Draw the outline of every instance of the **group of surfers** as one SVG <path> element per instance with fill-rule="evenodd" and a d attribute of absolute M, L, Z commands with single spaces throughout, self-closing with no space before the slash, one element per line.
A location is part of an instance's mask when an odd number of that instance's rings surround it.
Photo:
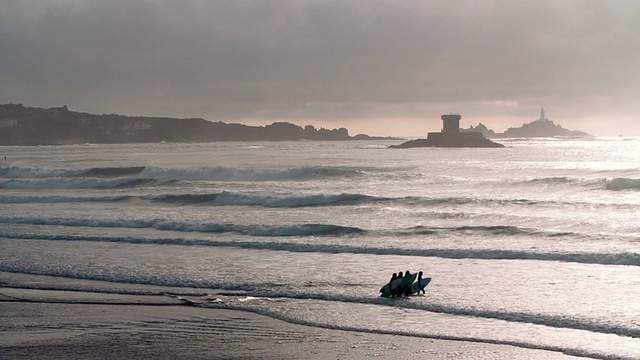
<path fill-rule="evenodd" d="M 398 286 L 393 289 L 391 284 L 395 281 L 400 279 L 400 283 L 402 283 L 401 279 L 411 276 L 411 275 L 408 269 L 404 274 L 404 276 L 402 271 L 393 274 L 389 282 L 388 286 L 391 293 L 391 297 L 399 297 L 403 295 L 407 296 L 412 294 L 412 282 L 404 286 Z M 423 272 L 419 270 L 416 282 L 419 288 L 418 293 L 422 292 L 424 295 L 425 293 L 424 287 L 421 283 Z"/>

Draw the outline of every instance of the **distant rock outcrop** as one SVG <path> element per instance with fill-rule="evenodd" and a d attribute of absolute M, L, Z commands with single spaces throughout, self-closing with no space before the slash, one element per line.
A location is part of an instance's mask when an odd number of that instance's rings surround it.
<path fill-rule="evenodd" d="M 480 123 L 479 124 L 479 125 L 475 127 L 471 126 L 467 129 L 460 129 L 461 132 L 478 132 L 482 133 L 484 138 L 490 138 L 495 137 L 496 133 L 492 130 L 488 129 L 484 124 Z"/>
<path fill-rule="evenodd" d="M 585 132 L 568 130 L 559 125 L 555 125 L 553 121 L 546 119 L 539 119 L 524 125 L 518 128 L 509 128 L 503 133 L 495 134 L 495 138 L 527 137 L 544 137 L 567 136 L 579 137 L 592 136 Z"/>
<path fill-rule="evenodd" d="M 248 141 L 327 140 L 369 140 L 376 139 L 395 140 L 395 138 L 372 137 L 361 134 L 351 138 L 346 128 L 334 129 L 316 128 L 310 124 L 303 128 L 297 125 L 285 122 L 277 122 L 263 127 L 221 122 L 212 122 L 199 118 L 181 119 L 162 117 L 130 117 L 122 115 L 96 115 L 69 111 L 66 106 L 48 109 L 24 107 L 20 104 L 0 105 L 0 145 L 43 145 L 97 143 L 133 143 L 176 142 Z"/>
<path fill-rule="evenodd" d="M 473 131 L 481 131 L 486 138 L 503 138 L 526 137 L 554 137 L 558 136 L 571 137 L 590 137 L 591 135 L 582 131 L 574 131 L 565 129 L 561 126 L 556 124 L 545 116 L 544 107 L 541 111 L 540 118 L 532 122 L 523 125 L 517 128 L 510 128 L 502 133 L 496 133 L 480 123 L 476 128 L 472 126 L 468 129 L 460 129 L 464 132 Z"/>

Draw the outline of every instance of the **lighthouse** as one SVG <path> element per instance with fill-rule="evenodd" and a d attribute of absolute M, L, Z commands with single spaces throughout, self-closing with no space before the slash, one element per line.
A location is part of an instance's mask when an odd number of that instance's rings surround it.
<path fill-rule="evenodd" d="M 542 106 L 539 120 L 548 120 L 545 115 L 545 112 L 543 107 Z"/>

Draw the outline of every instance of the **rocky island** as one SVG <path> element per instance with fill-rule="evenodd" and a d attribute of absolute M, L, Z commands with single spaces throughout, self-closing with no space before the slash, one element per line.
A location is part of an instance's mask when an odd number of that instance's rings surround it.
<path fill-rule="evenodd" d="M 510 128 L 502 133 L 496 133 L 481 123 L 476 127 L 471 126 L 469 129 L 461 129 L 462 132 L 481 132 L 485 138 L 503 138 L 526 137 L 553 137 L 557 136 L 576 137 L 590 137 L 591 135 L 585 132 L 568 130 L 548 119 L 545 114 L 544 108 L 541 108 L 540 118 L 534 121 L 517 128 Z"/>
<path fill-rule="evenodd" d="M 408 141 L 399 145 L 391 145 L 390 148 L 404 148 L 427 147 L 453 147 L 457 148 L 461 147 L 492 148 L 500 148 L 505 146 L 485 138 L 482 132 L 472 131 L 461 132 L 459 126 L 461 115 L 455 114 L 449 114 L 447 115 L 442 115 L 443 127 L 441 132 L 429 132 L 427 139 L 420 139 Z"/>
<path fill-rule="evenodd" d="M 437 133 L 428 133 L 427 139 L 420 139 L 408 141 L 399 145 L 393 145 L 389 148 L 439 147 L 505 147 L 488 139 L 495 138 L 539 137 L 591 137 L 591 135 L 582 131 L 573 130 L 568 130 L 548 119 L 545 115 L 544 107 L 542 108 L 539 119 L 517 128 L 510 128 L 501 134 L 491 130 L 481 123 L 475 127 L 471 126 L 467 129 L 463 129 L 459 128 L 459 121 L 462 117 L 456 114 L 442 115 L 443 127 L 441 132 Z"/>
<path fill-rule="evenodd" d="M 285 122 L 278 122 L 265 126 L 251 126 L 233 123 L 213 122 L 198 118 L 180 119 L 164 117 L 132 117 L 114 114 L 98 115 L 71 111 L 65 106 L 50 109 L 24 107 L 20 104 L 0 105 L 0 145 L 46 145 L 100 143 L 112 144 L 119 143 L 187 142 L 240 141 L 286 141 L 309 140 L 374 140 L 378 139 L 398 140 L 390 137 L 373 137 L 362 134 L 350 136 L 347 129 L 317 129 L 309 124 L 303 128 L 297 125 Z"/>

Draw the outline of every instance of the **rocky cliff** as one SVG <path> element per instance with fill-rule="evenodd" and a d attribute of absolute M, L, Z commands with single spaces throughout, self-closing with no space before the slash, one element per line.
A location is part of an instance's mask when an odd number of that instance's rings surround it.
<path fill-rule="evenodd" d="M 317 129 L 310 124 L 303 128 L 294 124 L 283 122 L 277 122 L 263 127 L 219 122 L 212 122 L 199 118 L 180 119 L 163 117 L 132 117 L 114 114 L 98 115 L 70 111 L 66 106 L 48 109 L 23 107 L 19 104 L 0 105 L 0 145 L 38 145 L 100 143 L 132 143 L 175 142 L 249 141 L 325 140 L 350 140 L 393 139 L 389 138 L 370 137 L 362 134 L 351 137 L 346 128 L 334 129 Z"/>

